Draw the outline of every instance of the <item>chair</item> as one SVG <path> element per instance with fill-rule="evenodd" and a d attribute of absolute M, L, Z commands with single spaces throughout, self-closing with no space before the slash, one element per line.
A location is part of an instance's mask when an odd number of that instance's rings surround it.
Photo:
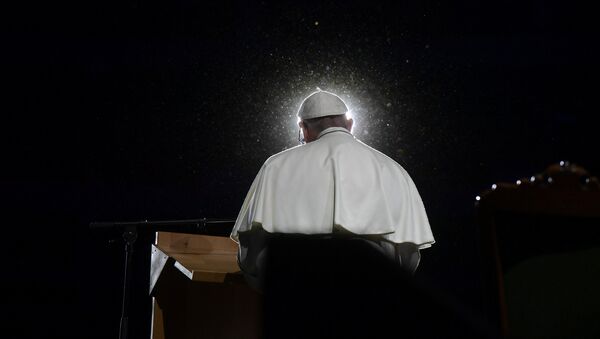
<path fill-rule="evenodd" d="M 489 321 L 500 330 L 503 335 L 516 338 L 525 337 L 600 337 L 600 323 L 596 319 L 600 314 L 598 307 L 600 303 L 600 181 L 580 166 L 562 161 L 550 166 L 542 173 L 510 183 L 497 183 L 476 198 L 476 209 L 481 240 L 483 295 L 483 303 Z"/>

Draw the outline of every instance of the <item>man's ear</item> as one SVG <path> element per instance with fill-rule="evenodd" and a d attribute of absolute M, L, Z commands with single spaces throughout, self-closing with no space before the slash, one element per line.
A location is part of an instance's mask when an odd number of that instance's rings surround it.
<path fill-rule="evenodd" d="M 306 143 L 310 142 L 308 140 L 309 137 L 308 132 L 309 134 L 308 129 L 306 125 L 303 121 L 299 121 L 298 124 L 298 125 L 300 129 L 305 143 Z"/>
<path fill-rule="evenodd" d="M 305 137 L 306 137 L 307 131 L 306 125 L 303 121 L 299 121 L 298 124 L 299 128 L 301 129 L 304 136 Z"/>
<path fill-rule="evenodd" d="M 352 118 L 348 118 L 346 121 L 346 129 L 351 132 L 352 132 L 353 120 Z"/>

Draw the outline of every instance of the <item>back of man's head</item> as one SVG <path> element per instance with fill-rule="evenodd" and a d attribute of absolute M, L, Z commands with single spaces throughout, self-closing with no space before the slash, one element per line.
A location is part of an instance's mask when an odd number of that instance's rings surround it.
<path fill-rule="evenodd" d="M 298 111 L 298 117 L 302 120 L 306 120 L 329 116 L 341 115 L 346 113 L 349 110 L 343 100 L 338 96 L 332 93 L 318 89 L 318 91 L 314 92 L 304 99 Z"/>
<path fill-rule="evenodd" d="M 352 119 L 348 119 L 346 115 L 348 108 L 342 99 L 338 96 L 332 93 L 318 89 L 317 91 L 309 95 L 302 103 L 297 114 L 300 121 L 299 126 L 303 131 L 307 142 L 315 140 L 318 135 L 324 130 L 331 127 L 342 127 L 351 130 L 352 124 Z"/>
<path fill-rule="evenodd" d="M 305 120 L 302 121 L 307 127 L 309 129 L 318 134 L 324 130 L 331 127 L 340 127 L 347 128 L 348 119 L 344 113 L 340 115 L 334 115 L 321 117 Z"/>

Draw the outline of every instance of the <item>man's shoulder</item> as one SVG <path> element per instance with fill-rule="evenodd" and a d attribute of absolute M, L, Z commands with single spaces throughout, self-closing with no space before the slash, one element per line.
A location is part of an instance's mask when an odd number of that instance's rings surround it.
<path fill-rule="evenodd" d="M 381 151 L 378 150 L 371 146 L 370 146 L 359 140 L 356 140 L 358 145 L 366 151 L 372 154 L 380 163 L 389 164 L 389 165 L 397 167 L 403 170 L 405 169 L 394 159 Z"/>
<path fill-rule="evenodd" d="M 272 155 L 265 161 L 265 165 L 276 163 L 281 161 L 285 161 L 287 158 L 292 157 L 296 155 L 300 152 L 302 152 L 302 150 L 305 145 L 298 145 L 293 147 Z"/>

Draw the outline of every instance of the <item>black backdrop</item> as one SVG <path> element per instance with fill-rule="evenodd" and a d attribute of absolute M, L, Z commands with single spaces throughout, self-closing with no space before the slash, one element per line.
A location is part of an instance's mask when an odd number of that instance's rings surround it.
<path fill-rule="evenodd" d="M 510 181 L 539 172 L 552 163 L 567 159 L 600 174 L 597 146 L 596 99 L 597 53 L 592 11 L 582 6 L 560 2 L 516 1 L 483 5 L 478 1 L 401 3 L 396 1 L 208 2 L 178 0 L 162 3 L 140 1 L 24 4 L 7 7 L 3 58 L 6 100 L 2 126 L 4 163 L 2 181 L 3 205 L 9 217 L 4 223 L 6 250 L 4 319 L 23 336 L 56 333 L 63 337 L 115 337 L 118 330 L 123 259 L 122 243 L 108 244 L 107 235 L 88 232 L 90 220 L 151 220 L 214 217 L 234 218 L 254 175 L 267 156 L 295 145 L 295 108 L 316 86 L 337 92 L 348 101 L 357 122 L 356 136 L 400 162 L 414 178 L 426 205 L 437 244 L 424 252 L 418 275 L 476 313 L 480 309 L 477 246 L 473 216 L 474 197 L 496 181 Z M 136 334 L 145 337 L 147 305 L 141 297 L 147 264 L 142 256 L 136 263 L 138 302 L 132 325 Z"/>

